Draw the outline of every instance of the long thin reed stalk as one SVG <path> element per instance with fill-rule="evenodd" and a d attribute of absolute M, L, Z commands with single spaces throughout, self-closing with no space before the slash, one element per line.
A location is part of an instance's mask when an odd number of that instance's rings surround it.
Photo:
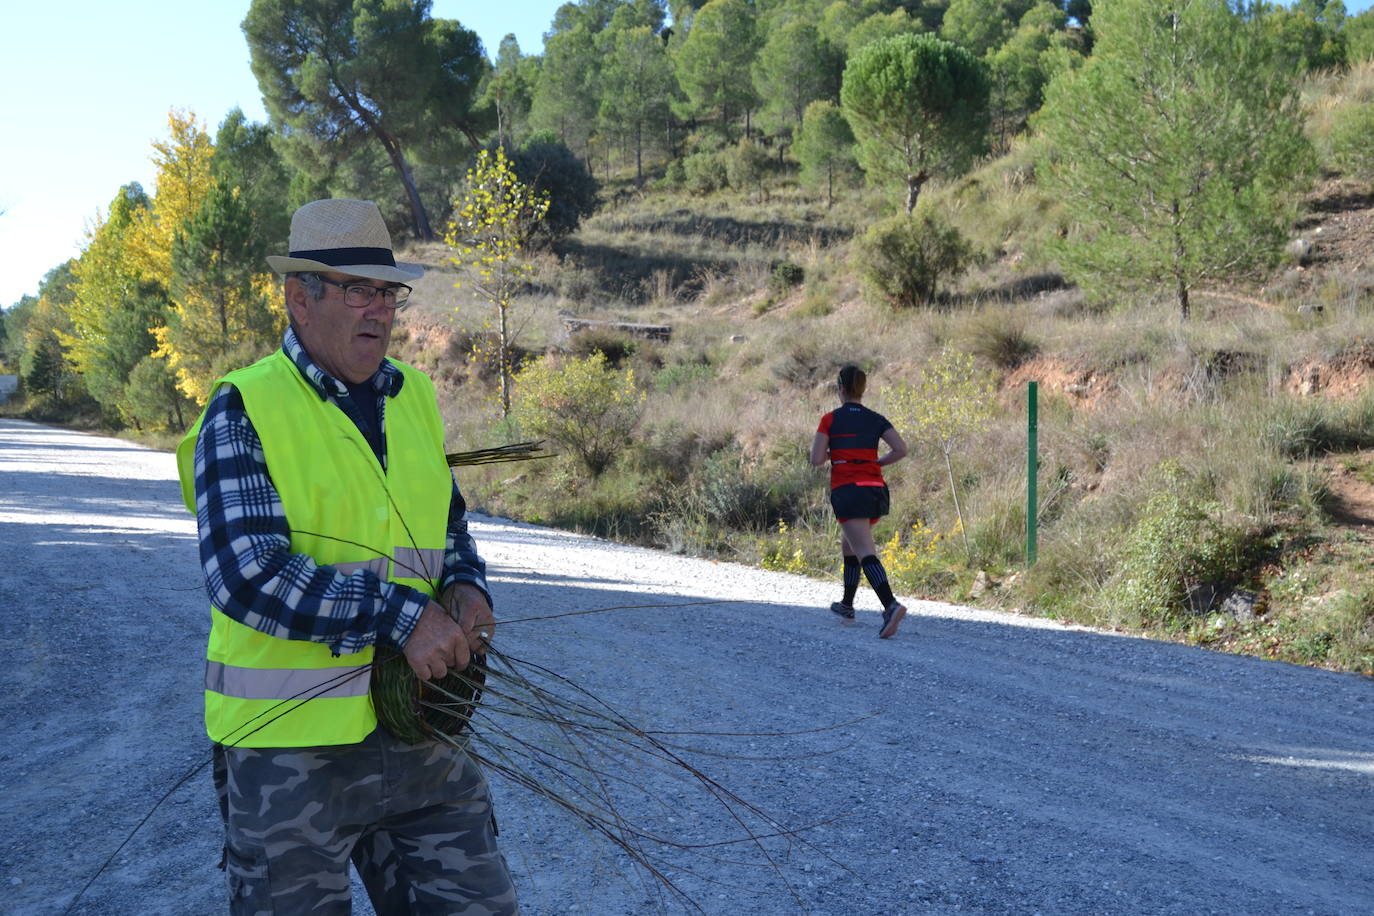
<path fill-rule="evenodd" d="M 447 463 L 450 467 L 469 466 L 527 460 L 532 460 L 555 457 L 553 453 L 543 451 L 544 439 L 510 444 L 503 446 L 446 454 Z"/>

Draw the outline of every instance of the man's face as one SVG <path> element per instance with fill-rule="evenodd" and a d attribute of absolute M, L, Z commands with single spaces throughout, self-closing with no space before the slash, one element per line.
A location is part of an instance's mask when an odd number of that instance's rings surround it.
<path fill-rule="evenodd" d="M 375 295 L 371 304 L 361 308 L 350 307 L 345 301 L 346 290 L 335 284 L 383 289 L 395 284 L 338 273 L 320 273 L 325 281 L 323 297 L 318 300 L 312 300 L 299 278 L 287 278 L 286 299 L 302 345 L 317 364 L 329 374 L 346 382 L 362 383 L 376 373 L 387 353 L 395 309 L 385 304 L 383 295 Z"/>

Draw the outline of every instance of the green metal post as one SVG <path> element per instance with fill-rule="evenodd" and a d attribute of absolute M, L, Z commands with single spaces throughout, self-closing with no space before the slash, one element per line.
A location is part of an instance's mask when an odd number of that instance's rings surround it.
<path fill-rule="evenodd" d="M 1028 388 L 1027 490 L 1026 539 L 1026 556 L 1028 568 L 1036 563 L 1037 555 L 1037 512 L 1038 506 L 1037 487 L 1038 465 L 1037 424 L 1037 397 L 1038 383 L 1030 380 Z"/>

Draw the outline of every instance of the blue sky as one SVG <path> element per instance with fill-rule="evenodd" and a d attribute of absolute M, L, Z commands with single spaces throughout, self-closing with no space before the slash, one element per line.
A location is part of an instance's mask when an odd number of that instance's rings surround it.
<path fill-rule="evenodd" d="M 0 308 L 35 290 L 46 271 L 82 250 L 86 228 L 124 183 L 137 180 L 152 192 L 151 142 L 167 135 L 167 112 L 174 107 L 192 110 L 213 129 L 236 104 L 254 121 L 266 118 L 248 62 L 248 50 L 239 26 L 250 5 L 249 0 L 189 3 L 184 0 L 135 0 L 118 4 L 106 0 L 44 0 L 9 4 L 4 15 L 6 46 L 0 57 L 0 85 L 5 86 L 5 136 L 0 145 L 0 235 Z M 456 19 L 479 34 L 490 56 L 506 33 L 514 33 L 526 54 L 542 52 L 542 36 L 562 0 L 433 0 L 433 16 Z M 1351 14 L 1367 8 L 1373 0 L 1347 0 Z"/>
<path fill-rule="evenodd" d="M 0 56 L 0 85 L 4 85 L 4 139 L 0 143 L 0 241 L 0 308 L 9 306 L 26 293 L 34 293 L 45 272 L 81 251 L 87 226 L 123 184 L 137 180 L 152 192 L 151 142 L 167 136 L 167 114 L 172 107 L 191 109 L 213 129 L 236 104 L 253 120 L 266 120 L 240 25 L 251 3 L 247 0 L 189 3 L 184 0 L 135 0 L 116 4 L 107 0 L 47 0 L 43 2 L 6 4 L 4 16 L 5 51 Z M 477 33 L 491 56 L 505 33 L 514 33 L 526 54 L 542 52 L 542 36 L 562 0 L 433 0 L 433 16 L 456 19 Z"/>

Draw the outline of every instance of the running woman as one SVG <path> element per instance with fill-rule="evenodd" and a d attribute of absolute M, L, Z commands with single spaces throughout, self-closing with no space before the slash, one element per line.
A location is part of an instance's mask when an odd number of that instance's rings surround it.
<path fill-rule="evenodd" d="M 831 462 L 831 505 L 840 524 L 844 591 L 842 600 L 831 605 L 830 610 L 846 621 L 854 621 L 854 602 L 861 570 L 884 607 L 879 638 L 893 637 L 907 609 L 894 597 L 878 555 L 871 528 L 889 511 L 889 493 L 880 468 L 900 460 L 907 454 L 907 444 L 886 418 L 860 404 L 866 387 L 866 374 L 855 365 L 847 365 L 839 371 L 837 387 L 842 406 L 822 417 L 810 449 L 810 462 L 817 467 Z M 888 451 L 880 458 L 878 454 L 879 441 L 887 443 Z"/>

